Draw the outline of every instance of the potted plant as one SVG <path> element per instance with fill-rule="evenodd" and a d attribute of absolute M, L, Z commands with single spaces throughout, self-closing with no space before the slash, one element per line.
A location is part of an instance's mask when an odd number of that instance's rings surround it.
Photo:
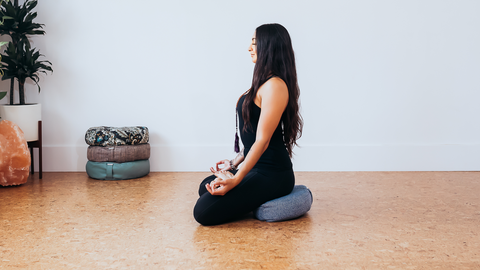
<path fill-rule="evenodd" d="M 0 94 L 0 100 L 1 100 L 6 96 L 7 92 L 8 91 L 1 91 Z M 0 42 L 0 48 L 4 46 L 6 44 L 8 44 L 8 42 L 2 41 L 4 42 Z M 4 24 L 3 23 L 4 19 L 2 18 L 1 17 L 0 26 Z M 0 68 L 0 75 L 3 76 L 3 72 Z M 4 0 L 0 0 L 0 6 L 2 5 L 3 1 Z M 1 62 L 1 54 L 0 56 L 0 60 Z M 1 67 L 1 63 L 0 62 L 0 67 Z"/>
<path fill-rule="evenodd" d="M 1 80 L 6 80 L 10 79 L 10 101 L 9 105 L 0 105 L 0 116 L 4 119 L 10 120 L 20 126 L 24 133 L 27 141 L 34 141 L 38 140 L 38 121 L 41 120 L 41 104 L 30 104 L 26 103 L 25 92 L 25 83 L 28 78 L 36 83 L 40 93 L 39 78 L 39 73 L 45 73 L 52 70 L 50 61 L 38 60 L 42 56 L 36 48 L 32 48 L 28 39 L 28 35 L 42 35 L 46 32 L 42 30 L 43 24 L 34 23 L 33 20 L 37 17 L 37 13 L 31 11 L 37 6 L 37 0 L 25 1 L 22 6 L 16 1 L 5 1 L 1 3 L 0 16 L 3 20 L 3 24 L 0 27 L 0 34 L 10 36 L 11 40 L 1 58 L 3 75 Z M 19 104 L 14 104 L 14 91 L 15 81 L 18 81 L 19 100 Z"/>
<path fill-rule="evenodd" d="M 7 92 L 8 91 L 1 91 L 0 94 L 0 100 L 1 100 L 6 96 Z M 4 45 L 8 43 L 9 42 L 0 42 L 0 48 Z M 0 69 L 0 75 L 3 76 L 4 72 L 3 74 L 3 70 Z M 0 56 L 0 60 L 1 62 L 1 54 Z M 1 67 L 1 63 L 0 62 L 0 67 Z M 0 117 L 1 119 L 1 114 Z"/>

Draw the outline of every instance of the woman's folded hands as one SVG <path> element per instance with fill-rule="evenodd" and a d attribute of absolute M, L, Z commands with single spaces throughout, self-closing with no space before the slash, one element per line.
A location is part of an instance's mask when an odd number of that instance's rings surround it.
<path fill-rule="evenodd" d="M 218 195 L 222 196 L 235 187 L 238 183 L 237 179 L 235 177 L 231 172 L 227 171 L 219 170 L 215 170 L 213 167 L 210 169 L 212 172 L 216 177 L 212 182 L 206 184 L 206 187 L 207 191 L 213 195 Z"/>

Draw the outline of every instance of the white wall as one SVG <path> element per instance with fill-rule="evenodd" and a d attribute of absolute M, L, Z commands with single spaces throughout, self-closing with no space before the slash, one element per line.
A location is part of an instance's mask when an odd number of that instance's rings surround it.
<path fill-rule="evenodd" d="M 36 22 L 45 23 L 46 37 L 33 37 L 33 42 L 53 65 L 54 73 L 41 79 L 42 92 L 38 94 L 34 85 L 28 85 L 27 102 L 42 102 L 44 127 L 44 171 L 84 171 L 86 156 L 85 132 L 89 127 L 103 125 L 116 126 L 145 125 L 150 129 L 152 152 L 151 161 L 152 171 L 205 171 L 219 159 L 233 157 L 234 107 L 238 96 L 250 87 L 253 68 L 247 49 L 254 29 L 264 23 L 279 22 L 289 29 L 296 53 L 305 129 L 294 159 L 295 169 L 307 171 L 392 170 L 480 170 L 480 30 L 480 1 L 277 1 L 212 1 L 96 0 L 74 1 L 41 0 L 37 9 L 39 16 Z M 0 89 L 8 89 L 8 83 L 3 81 Z"/>

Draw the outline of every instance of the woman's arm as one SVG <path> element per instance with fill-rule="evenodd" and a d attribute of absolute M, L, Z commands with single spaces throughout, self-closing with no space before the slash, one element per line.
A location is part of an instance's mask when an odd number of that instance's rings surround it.
<path fill-rule="evenodd" d="M 279 78 L 272 78 L 260 87 L 254 102 L 261 108 L 261 113 L 257 129 L 256 140 L 252 146 L 248 154 L 244 159 L 242 167 L 238 171 L 232 179 L 217 181 L 215 187 L 206 188 L 213 195 L 223 195 L 240 183 L 243 179 L 254 166 L 268 147 L 271 138 L 281 119 L 281 117 L 288 103 L 288 89 L 285 83 Z"/>
<path fill-rule="evenodd" d="M 244 158 L 244 150 L 242 147 L 242 149 L 233 160 L 227 160 L 229 159 L 222 160 L 216 163 L 216 169 L 212 167 L 211 166 L 211 170 L 212 172 L 217 171 L 227 171 L 233 169 L 238 169 L 238 166 L 243 162 Z"/>
<path fill-rule="evenodd" d="M 241 150 L 233 160 L 229 161 L 230 164 L 233 165 L 234 168 L 232 169 L 238 169 L 238 167 L 244 160 L 244 149 L 242 148 Z"/>

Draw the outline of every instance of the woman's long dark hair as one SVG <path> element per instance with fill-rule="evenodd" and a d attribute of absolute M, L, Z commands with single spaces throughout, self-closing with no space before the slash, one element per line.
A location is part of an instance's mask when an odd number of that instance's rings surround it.
<path fill-rule="evenodd" d="M 242 116 L 245 122 L 244 129 L 251 128 L 250 117 L 250 113 L 257 93 L 260 86 L 266 82 L 268 78 L 275 76 L 280 78 L 286 83 L 289 94 L 288 104 L 281 118 L 281 122 L 283 127 L 283 133 L 285 145 L 291 158 L 293 146 L 297 145 L 297 140 L 302 136 L 303 121 L 299 111 L 299 97 L 300 93 L 297 81 L 297 77 L 294 53 L 289 33 L 281 24 L 265 24 L 258 27 L 255 34 L 257 59 L 255 65 L 251 88 L 246 95 L 242 109 Z"/>

